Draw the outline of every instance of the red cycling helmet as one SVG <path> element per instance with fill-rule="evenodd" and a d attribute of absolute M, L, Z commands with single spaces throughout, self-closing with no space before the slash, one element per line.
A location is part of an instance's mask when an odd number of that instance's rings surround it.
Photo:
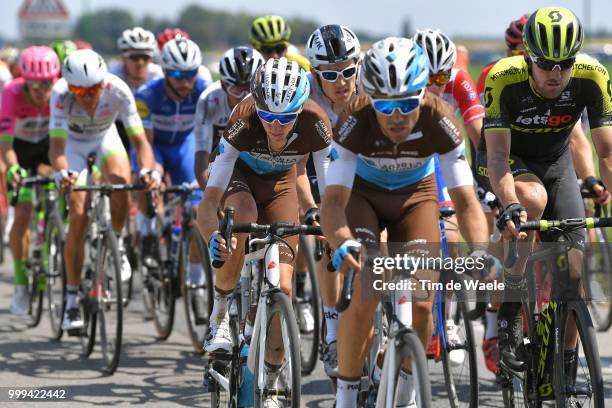
<path fill-rule="evenodd" d="M 181 37 L 187 39 L 191 39 L 188 33 L 178 28 L 167 28 L 157 34 L 157 42 L 159 50 L 161 50 L 165 44 L 169 41 L 174 39 L 177 37 Z"/>
<path fill-rule="evenodd" d="M 512 21 L 508 27 L 505 32 L 505 41 L 508 48 L 514 50 L 519 45 L 523 45 L 523 39 L 522 35 L 524 26 L 529 16 L 528 14 L 524 14 L 520 19 Z"/>

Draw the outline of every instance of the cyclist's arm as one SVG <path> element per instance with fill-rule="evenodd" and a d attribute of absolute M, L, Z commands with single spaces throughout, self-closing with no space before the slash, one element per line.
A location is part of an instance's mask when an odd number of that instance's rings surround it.
<path fill-rule="evenodd" d="M 209 152 L 205 151 L 196 151 L 194 169 L 196 178 L 200 187 L 200 188 L 204 189 L 206 186 L 208 178 L 208 174 L 207 170 L 209 162 L 210 156 Z"/>
<path fill-rule="evenodd" d="M 68 170 L 68 164 L 67 160 L 65 156 L 65 144 L 66 140 L 62 138 L 57 137 L 55 138 L 51 138 L 50 142 L 49 155 L 49 159 L 52 166 L 55 171 Z"/>
<path fill-rule="evenodd" d="M 592 148 L 582 128 L 580 119 L 574 126 L 570 135 L 570 147 L 573 161 L 576 173 L 579 178 L 584 179 L 587 177 L 596 175 L 592 154 Z"/>
<path fill-rule="evenodd" d="M 462 143 L 454 149 L 446 153 L 439 155 L 440 170 L 447 184 L 449 193 L 456 210 L 461 234 L 469 243 L 475 244 L 488 242 L 488 238 L 486 224 L 486 219 L 483 212 L 474 190 L 472 173 L 465 157 L 465 144 Z"/>
<path fill-rule="evenodd" d="M 599 158 L 599 168 L 601 177 L 605 186 L 612 186 L 612 127 L 603 127 L 595 129 L 591 129 L 592 140 L 597 154 Z"/>
<path fill-rule="evenodd" d="M 56 82 L 53 88 L 50 101 L 50 110 L 49 133 L 50 140 L 49 159 L 52 166 L 55 171 L 68 170 L 68 163 L 65 154 L 65 146 L 68 135 L 68 118 L 64 108 L 64 104 L 62 100 L 61 94 L 66 86 L 62 80 Z"/>
<path fill-rule="evenodd" d="M 474 120 L 465 126 L 467 134 L 471 141 L 473 146 L 476 147 L 479 145 L 483 123 L 483 118 L 479 118 Z"/>
<path fill-rule="evenodd" d="M 206 98 L 201 96 L 197 104 L 196 109 L 195 124 L 193 133 L 195 137 L 196 150 L 194 168 L 195 175 L 199 185 L 203 189 L 205 188 L 208 176 L 206 171 L 209 163 L 210 153 L 212 149 L 213 127 L 207 117 L 207 108 L 208 102 Z"/>
<path fill-rule="evenodd" d="M 502 204 L 504 208 L 510 204 L 519 202 L 516 194 L 514 181 L 508 161 L 510 153 L 511 141 L 510 129 L 493 129 L 485 131 L 485 136 L 487 152 L 487 165 L 490 182 L 495 194 Z"/>
<path fill-rule="evenodd" d="M 336 248 L 348 239 L 353 239 L 351 231 L 349 227 L 345 212 L 346 207 L 350 198 L 353 183 L 357 164 L 357 155 L 334 142 L 330 155 L 332 159 L 329 168 L 327 176 L 327 182 L 321 208 L 321 224 L 324 234 L 332 246 Z"/>
<path fill-rule="evenodd" d="M 143 121 L 140 116 L 142 112 L 140 112 L 141 108 L 138 107 L 134 97 L 125 84 L 122 84 L 124 89 L 122 89 L 123 95 L 122 101 L 123 105 L 121 110 L 119 116 L 125 127 L 128 136 L 136 151 L 138 162 L 140 168 L 155 169 L 155 164 L 152 147 L 152 143 L 148 140 L 148 136 L 143 125 Z"/>
<path fill-rule="evenodd" d="M 308 209 L 317 207 L 310 188 L 310 183 L 308 178 L 306 166 L 308 159 L 309 155 L 306 155 L 301 161 L 296 164 L 297 173 L 296 184 L 298 199 L 300 204 L 301 214 L 305 214 Z"/>
<path fill-rule="evenodd" d="M 200 231 L 205 239 L 208 240 L 214 231 L 219 229 L 217 216 L 217 212 L 223 196 L 230 181 L 236 161 L 241 153 L 223 138 L 218 147 L 218 153 L 214 160 L 210 166 L 210 172 L 208 182 L 204 192 L 204 197 L 199 206 L 197 220 Z"/>
<path fill-rule="evenodd" d="M 144 131 L 143 130 L 130 136 L 130 140 L 134 146 L 137 156 L 140 168 L 155 169 L 155 164 L 153 152 L 151 145 L 147 139 Z"/>
<path fill-rule="evenodd" d="M 18 163 L 17 157 L 13 148 L 13 144 L 15 129 L 15 119 L 13 111 L 13 103 L 12 99 L 7 91 L 3 91 L 2 94 L 2 98 L 0 118 L 0 152 L 6 164 L 7 168 L 9 168 L 13 165 Z"/>

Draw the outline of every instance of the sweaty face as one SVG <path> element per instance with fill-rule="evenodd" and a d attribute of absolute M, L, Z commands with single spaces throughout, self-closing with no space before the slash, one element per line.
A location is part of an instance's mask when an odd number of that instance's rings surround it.
<path fill-rule="evenodd" d="M 535 89 L 539 94 L 546 98 L 551 99 L 558 98 L 569 83 L 571 76 L 572 70 L 571 68 L 566 70 L 554 69 L 551 71 L 547 71 L 540 68 L 534 63 L 531 64 L 532 70 L 532 77 Z"/>
<path fill-rule="evenodd" d="M 339 74 L 334 82 L 331 82 L 324 79 L 315 70 L 314 75 L 318 76 L 318 80 L 325 95 L 331 100 L 333 104 L 344 104 L 351 100 L 356 91 L 356 73 L 348 79 L 345 79 L 343 75 Z M 320 71 L 336 71 L 339 73 L 349 67 L 355 67 L 355 61 L 347 61 L 333 64 L 323 64 L 316 68 Z"/>
<path fill-rule="evenodd" d="M 272 123 L 268 123 L 260 119 L 260 123 L 261 122 L 265 130 L 272 150 L 280 150 L 284 147 L 286 143 L 287 137 L 292 129 L 295 121 L 284 125 L 280 124 L 277 120 Z"/>
<path fill-rule="evenodd" d="M 197 76 L 190 80 L 186 79 L 181 79 L 179 80 L 166 76 L 166 80 L 168 81 L 172 88 L 180 98 L 185 98 L 190 95 L 195 85 L 196 80 Z"/>
<path fill-rule="evenodd" d="M 374 109 L 379 126 L 385 135 L 394 143 L 402 142 L 412 131 L 419 118 L 420 112 L 420 106 L 419 106 L 407 114 L 403 114 L 396 108 L 390 116 L 385 115 L 379 112 Z M 422 97 L 420 104 L 422 104 L 428 89 L 426 88 Z M 405 96 L 414 96 L 418 95 L 418 91 Z"/>

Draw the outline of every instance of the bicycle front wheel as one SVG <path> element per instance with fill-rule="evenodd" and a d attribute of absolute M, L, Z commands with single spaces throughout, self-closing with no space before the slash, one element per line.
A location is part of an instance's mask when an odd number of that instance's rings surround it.
<path fill-rule="evenodd" d="M 98 315 L 100 326 L 100 339 L 104 364 L 104 371 L 110 374 L 114 373 L 119 363 L 122 337 L 122 330 L 123 304 L 121 278 L 121 259 L 115 235 L 111 230 L 107 230 L 102 241 L 97 264 L 97 293 Z"/>
<path fill-rule="evenodd" d="M 46 288 L 49 316 L 53 340 L 59 340 L 62 336 L 63 332 L 61 327 L 65 306 L 64 300 L 66 295 L 65 273 L 63 253 L 64 237 L 64 226 L 59 218 L 59 214 L 53 214 L 47 221 L 46 225 L 45 246 L 44 255 L 43 259 L 46 266 Z"/>
<path fill-rule="evenodd" d="M 612 324 L 612 247 L 611 249 L 608 242 L 607 229 L 599 228 L 593 231 L 596 237 L 597 242 L 589 242 L 587 245 L 584 258 L 584 269 L 585 287 L 587 292 L 588 304 L 594 322 L 596 327 L 599 331 L 607 331 Z"/>
<path fill-rule="evenodd" d="M 556 329 L 553 384 L 556 403 L 558 408 L 573 407 L 588 407 L 603 408 L 605 399 L 601 367 L 594 327 L 585 303 L 578 301 L 576 302 L 560 303 L 555 314 L 558 324 L 555 322 Z M 574 352 L 574 359 L 567 359 L 564 344 L 566 321 L 571 318 L 575 320 L 579 336 Z"/>
<path fill-rule="evenodd" d="M 255 348 L 255 361 L 253 382 L 254 398 L 254 408 L 261 408 L 269 406 L 267 400 L 272 399 L 278 406 L 296 408 L 300 407 L 301 391 L 301 365 L 299 332 L 290 300 L 284 293 L 278 291 L 270 293 L 270 301 L 266 306 L 266 322 L 261 322 L 259 335 L 251 341 L 251 346 Z M 282 352 L 281 362 L 273 364 L 277 367 L 272 370 L 267 368 L 265 363 L 266 357 L 278 357 L 278 351 Z"/>

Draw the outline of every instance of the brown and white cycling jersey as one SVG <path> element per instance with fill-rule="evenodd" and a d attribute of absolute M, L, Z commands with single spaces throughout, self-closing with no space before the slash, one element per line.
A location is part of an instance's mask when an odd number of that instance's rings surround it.
<path fill-rule="evenodd" d="M 341 185 L 352 189 L 355 175 L 366 182 L 389 191 L 398 190 L 421 181 L 434 172 L 434 154 L 438 153 L 442 172 L 449 188 L 472 184 L 472 176 L 465 155 L 465 148 L 461 133 L 457 127 L 451 107 L 435 95 L 427 93 L 420 108 L 419 118 L 411 133 L 401 143 L 394 143 L 384 135 L 376 118 L 376 114 L 367 96 L 363 95 L 354 99 L 341 116 L 334 130 L 334 140 L 331 153 L 331 161 L 327 175 L 327 185 Z"/>
<path fill-rule="evenodd" d="M 282 151 L 272 153 L 269 148 L 268 140 L 265 130 L 257 114 L 254 99 L 250 95 L 235 107 L 222 139 L 214 152 L 210 169 L 209 187 L 217 187 L 223 189 L 227 187 L 235 164 L 239 167 L 257 174 L 266 178 L 280 178 L 296 164 L 312 152 L 319 183 L 325 184 L 325 175 L 329 162 L 330 147 L 332 139 L 331 125 L 324 111 L 312 100 L 307 100 L 294 124 L 293 128 L 289 134 L 287 142 Z"/>

